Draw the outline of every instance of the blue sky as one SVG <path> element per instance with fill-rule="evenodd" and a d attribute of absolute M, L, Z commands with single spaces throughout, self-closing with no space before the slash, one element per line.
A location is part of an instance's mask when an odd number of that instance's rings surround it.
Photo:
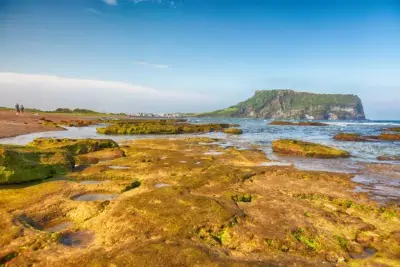
<path fill-rule="evenodd" d="M 132 112 L 143 111 L 166 112 L 179 111 L 206 111 L 229 106 L 245 99 L 259 89 L 282 88 L 321 93 L 345 93 L 358 94 L 363 100 L 368 117 L 372 119 L 400 119 L 400 1 L 338 0 L 327 1 L 207 0 L 140 0 L 0 0 L 0 62 L 0 105 L 12 105 L 17 101 L 24 102 L 26 106 L 53 108 L 62 106 L 95 108 L 99 110 Z"/>

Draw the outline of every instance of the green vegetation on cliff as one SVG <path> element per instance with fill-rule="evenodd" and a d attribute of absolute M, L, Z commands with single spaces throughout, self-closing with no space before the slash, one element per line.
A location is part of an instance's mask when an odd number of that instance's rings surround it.
<path fill-rule="evenodd" d="M 290 90 L 261 90 L 255 92 L 254 96 L 238 104 L 228 108 L 208 113 L 200 114 L 200 116 L 223 117 L 242 117 L 265 118 L 305 119 L 313 118 L 316 119 L 365 119 L 365 117 L 362 103 L 359 97 L 355 95 L 333 94 L 318 94 L 301 92 L 297 92 Z"/>

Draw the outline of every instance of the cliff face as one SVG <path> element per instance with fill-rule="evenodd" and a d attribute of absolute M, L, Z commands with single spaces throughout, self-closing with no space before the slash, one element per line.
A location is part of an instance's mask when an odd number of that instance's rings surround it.
<path fill-rule="evenodd" d="M 361 99 L 355 95 L 329 94 L 317 94 L 301 92 L 297 92 L 290 90 L 263 90 L 255 92 L 254 96 L 234 106 L 224 109 L 208 113 L 202 114 L 202 116 L 220 117 L 245 117 L 252 118 L 287 119 L 314 119 L 318 120 L 329 119 L 333 120 L 337 119 L 342 120 L 365 120 L 365 115 Z"/>

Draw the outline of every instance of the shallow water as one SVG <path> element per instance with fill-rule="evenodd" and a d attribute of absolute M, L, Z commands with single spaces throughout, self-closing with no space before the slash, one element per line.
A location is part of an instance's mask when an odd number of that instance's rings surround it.
<path fill-rule="evenodd" d="M 400 179 L 396 178 L 392 178 L 383 176 L 369 175 L 356 175 L 352 180 L 355 182 L 362 184 L 356 188 L 356 192 L 367 192 L 372 194 L 372 198 L 380 202 L 388 202 L 388 201 L 400 204 Z"/>
<path fill-rule="evenodd" d="M 86 185 L 94 185 L 104 183 L 110 182 L 110 180 L 98 181 L 100 180 L 87 180 L 83 181 L 80 181 L 79 184 Z"/>
<path fill-rule="evenodd" d="M 131 167 L 127 166 L 108 166 L 108 168 L 116 170 L 124 170 L 131 169 Z"/>
<path fill-rule="evenodd" d="M 363 252 L 363 253 L 360 254 L 350 253 L 352 258 L 357 259 L 363 259 L 368 258 L 372 256 L 378 252 L 375 249 L 371 248 L 365 248 Z"/>
<path fill-rule="evenodd" d="M 95 194 L 85 194 L 74 197 L 72 199 L 76 201 L 104 201 L 108 200 L 110 201 L 118 197 L 118 195 L 114 194 L 102 194 L 99 193 Z"/>
<path fill-rule="evenodd" d="M 224 153 L 225 152 L 212 151 L 208 151 L 210 152 L 205 152 L 204 155 L 215 155 L 215 156 L 219 155 L 223 155 Z"/>
<path fill-rule="evenodd" d="M 69 222 L 63 222 L 49 227 L 45 227 L 43 230 L 47 232 L 61 232 L 65 230 L 69 229 L 73 227 L 73 223 Z"/>
<path fill-rule="evenodd" d="M 292 166 L 292 164 L 288 162 L 263 162 L 265 163 L 261 163 L 260 166 Z"/>
<path fill-rule="evenodd" d="M 157 183 L 153 186 L 156 188 L 170 187 L 171 185 L 170 184 L 162 183 Z"/>
<path fill-rule="evenodd" d="M 59 240 L 60 243 L 66 246 L 73 247 L 81 248 L 86 247 L 94 240 L 94 235 L 92 232 L 86 231 L 78 231 L 80 232 L 71 233 L 67 233 L 62 235 Z"/>

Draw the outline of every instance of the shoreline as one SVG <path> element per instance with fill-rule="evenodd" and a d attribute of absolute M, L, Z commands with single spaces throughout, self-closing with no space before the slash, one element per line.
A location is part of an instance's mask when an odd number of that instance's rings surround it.
<path fill-rule="evenodd" d="M 16 115 L 15 111 L 7 110 L 0 110 L 0 139 L 14 137 L 27 134 L 43 132 L 54 131 L 61 131 L 66 130 L 51 126 L 47 126 L 42 124 L 41 118 L 45 118 L 55 123 L 59 123 L 62 121 L 78 120 L 87 121 L 95 120 L 101 118 L 101 116 L 91 115 L 60 114 L 46 113 L 37 113 L 25 112 L 24 114 Z"/>

